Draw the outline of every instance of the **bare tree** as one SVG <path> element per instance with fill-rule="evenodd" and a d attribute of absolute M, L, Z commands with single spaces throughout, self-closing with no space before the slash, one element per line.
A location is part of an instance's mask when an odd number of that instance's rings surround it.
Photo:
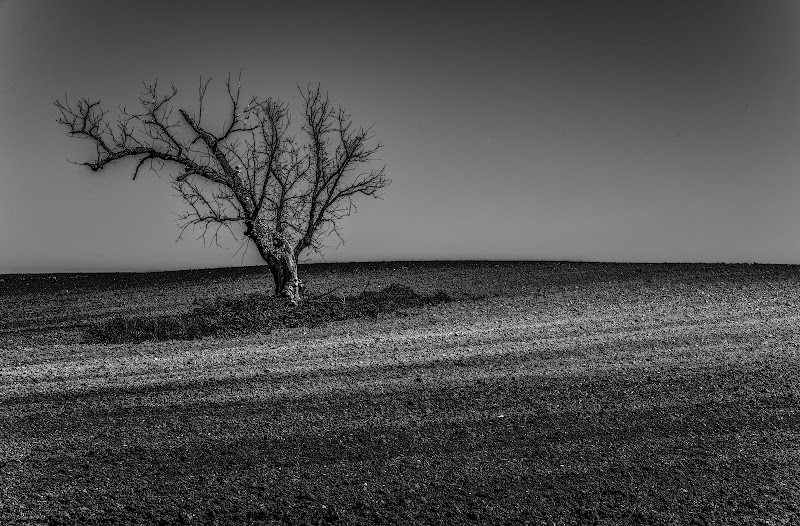
<path fill-rule="evenodd" d="M 332 233 L 341 238 L 336 222 L 354 211 L 353 199 L 360 195 L 378 197 L 381 190 L 390 184 L 385 168 L 368 169 L 382 145 L 374 140 L 372 128 L 355 127 L 349 114 L 341 107 L 335 108 L 319 86 L 300 89 L 304 102 L 301 130 L 305 140 L 301 143 L 290 133 L 290 114 L 287 105 L 279 100 L 253 98 L 242 108 L 240 73 L 237 86 L 233 86 L 230 74 L 226 82 L 230 112 L 218 135 L 203 123 L 203 103 L 210 80 L 200 82 L 196 115 L 181 108 L 174 112 L 173 100 L 178 92 L 173 84 L 166 93 L 160 93 L 157 82 L 145 85 L 139 101 L 143 111 L 136 113 L 120 107 L 118 118 L 112 122 L 100 102 L 83 98 L 72 104 L 67 98 L 53 102 L 62 115 L 57 121 L 66 127 L 68 136 L 89 140 L 96 148 L 95 160 L 79 163 L 97 171 L 116 161 L 131 157 L 139 160 L 133 171 L 133 180 L 144 165 L 157 172 L 169 167 L 173 186 L 189 208 L 179 216 L 180 237 L 188 227 L 201 229 L 200 239 L 210 234 L 213 242 L 219 244 L 219 231 L 224 228 L 243 243 L 253 242 L 274 277 L 276 296 L 285 296 L 295 304 L 302 299 L 302 284 L 297 275 L 297 261 L 306 252 L 321 252 L 323 240 Z"/>

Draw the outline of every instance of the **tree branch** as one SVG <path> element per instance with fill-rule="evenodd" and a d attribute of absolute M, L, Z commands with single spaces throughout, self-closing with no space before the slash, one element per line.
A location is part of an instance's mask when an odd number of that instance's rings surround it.
<path fill-rule="evenodd" d="M 285 251 L 289 246 L 296 260 L 307 249 L 321 253 L 323 240 L 332 233 L 344 242 L 338 227 L 339 220 L 355 211 L 354 199 L 361 195 L 376 197 L 391 182 L 386 176 L 386 166 L 371 169 L 363 167 L 377 161 L 377 154 L 383 145 L 375 141 L 372 128 L 355 128 L 349 114 L 340 107 L 335 111 L 327 93 L 322 92 L 320 86 L 299 89 L 304 101 L 301 129 L 307 140 L 300 144 L 290 132 L 291 120 L 287 105 L 279 100 L 251 98 L 245 107 L 241 108 L 242 90 L 241 71 L 237 83 L 229 75 L 226 84 L 230 112 L 218 137 L 202 125 L 204 101 L 211 79 L 199 79 L 197 116 L 182 108 L 172 108 L 178 92 L 173 84 L 164 94 L 159 91 L 158 81 L 145 85 L 138 102 L 142 109 L 138 114 L 121 107 L 118 119 L 112 123 L 100 102 L 84 98 L 72 104 L 67 97 L 54 103 L 61 116 L 56 120 L 66 128 L 69 136 L 87 140 L 95 146 L 95 158 L 79 163 L 96 172 L 120 160 L 134 157 L 133 179 L 145 165 L 157 173 L 166 166 L 178 167 L 171 183 L 188 207 L 179 217 L 179 240 L 187 228 L 199 229 L 205 242 L 207 234 L 218 245 L 220 229 L 227 230 L 235 237 L 234 224 L 244 225 L 244 238 L 255 242 L 261 255 L 274 263 L 276 257 L 272 250 Z"/>

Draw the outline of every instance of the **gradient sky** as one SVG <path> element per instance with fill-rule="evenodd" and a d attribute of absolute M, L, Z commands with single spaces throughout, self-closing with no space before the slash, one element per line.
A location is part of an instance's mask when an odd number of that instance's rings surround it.
<path fill-rule="evenodd" d="M 357 213 L 341 223 L 346 245 L 329 238 L 328 261 L 451 259 L 512 259 L 659 262 L 755 262 L 800 263 L 800 3 L 795 0 L 711 1 L 535 1 L 523 11 L 514 3 L 450 4 L 311 2 L 140 2 L 0 0 L 0 273 L 152 270 L 261 264 L 252 246 L 243 261 L 234 240 L 206 247 L 191 236 L 176 244 L 175 214 L 184 208 L 166 179 L 146 171 L 132 182 L 133 163 L 121 163 L 95 174 L 66 160 L 88 160 L 90 144 L 66 136 L 51 101 L 62 96 L 100 98 L 108 109 L 135 105 L 143 81 L 174 82 L 181 92 L 182 106 L 195 112 L 199 77 L 215 76 L 207 98 L 209 112 L 225 111 L 224 77 L 244 68 L 244 94 L 278 97 L 299 111 L 297 84 L 318 83 L 362 125 L 371 125 L 385 146 L 381 156 L 393 181 L 382 200 L 359 200 Z"/>

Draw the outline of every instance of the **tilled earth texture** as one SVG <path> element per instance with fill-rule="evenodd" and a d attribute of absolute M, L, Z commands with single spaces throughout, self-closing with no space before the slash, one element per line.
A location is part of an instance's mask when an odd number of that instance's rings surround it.
<path fill-rule="evenodd" d="M 81 344 L 85 326 L 119 314 L 182 312 L 195 301 L 269 290 L 271 280 L 260 267 L 142 274 L 4 275 L 0 286 L 0 524 L 543 524 L 800 524 L 800 267 L 781 265 L 711 265 L 512 262 L 385 263 L 305 265 L 300 269 L 312 292 L 338 286 L 348 294 L 399 283 L 426 295 L 440 288 L 455 301 L 371 317 L 237 338 L 111 344 Z"/>

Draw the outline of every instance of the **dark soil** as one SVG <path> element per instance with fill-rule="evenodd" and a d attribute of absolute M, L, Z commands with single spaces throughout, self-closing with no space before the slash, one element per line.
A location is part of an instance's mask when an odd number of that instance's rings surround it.
<path fill-rule="evenodd" d="M 205 301 L 238 301 L 261 275 L 240 269 L 212 271 L 205 277 L 174 273 L 175 281 L 121 275 L 116 281 L 61 290 L 40 276 L 41 289 L 5 275 L 3 285 L 15 289 L 1 299 L 8 315 L 0 326 L 0 524 L 608 524 L 800 524 L 800 268 L 793 266 L 735 265 L 641 265 L 466 262 L 434 265 L 401 262 L 309 269 L 310 281 L 320 291 L 340 283 L 349 294 L 358 294 L 371 279 L 377 292 L 400 281 L 424 298 L 441 288 L 455 301 L 411 306 L 403 318 L 370 315 L 309 329 L 242 338 L 112 345 L 79 344 L 86 328 L 119 315 L 134 317 L 159 307 L 164 314 L 184 312 L 207 290 Z M 379 302 L 380 308 L 393 313 L 398 306 Z"/>

